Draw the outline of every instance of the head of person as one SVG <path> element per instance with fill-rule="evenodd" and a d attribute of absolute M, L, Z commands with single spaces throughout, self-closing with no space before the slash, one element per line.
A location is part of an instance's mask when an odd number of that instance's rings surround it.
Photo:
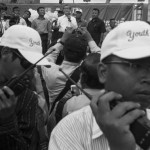
<path fill-rule="evenodd" d="M 67 5 L 64 5 L 63 10 L 64 14 L 66 15 L 70 15 L 71 14 L 71 10 L 72 10 L 71 6 Z"/>
<path fill-rule="evenodd" d="M 13 14 L 13 15 L 18 16 L 20 16 L 20 8 L 16 6 L 12 8 L 14 9 L 12 10 Z"/>
<path fill-rule="evenodd" d="M 0 72 L 1 76 L 3 76 L 5 81 L 9 80 L 11 77 L 19 75 L 23 72 L 33 64 L 43 57 L 42 51 L 41 40 L 39 33 L 35 30 L 29 27 L 20 25 L 13 25 L 15 26 L 11 26 L 3 35 L 0 44 L 3 48 L 1 50 L 0 68 Z M 47 65 L 50 63 L 45 59 L 41 59 L 43 60 L 39 62 L 38 65 Z"/>
<path fill-rule="evenodd" d="M 26 10 L 23 15 L 23 18 L 26 19 L 30 18 L 31 16 L 31 12 L 27 10 Z"/>
<path fill-rule="evenodd" d="M 45 14 L 45 7 L 38 7 L 37 10 L 37 14 L 38 12 L 39 16 L 44 16 Z"/>
<path fill-rule="evenodd" d="M 20 17 L 18 16 L 11 16 L 9 20 L 9 26 L 15 25 L 19 23 L 20 21 Z"/>
<path fill-rule="evenodd" d="M 97 18 L 98 18 L 98 17 L 100 13 L 99 9 L 98 8 L 94 8 L 92 11 L 92 19 Z"/>
<path fill-rule="evenodd" d="M 112 29 L 116 27 L 116 21 L 113 17 L 111 20 L 110 18 L 110 26 Z"/>
<path fill-rule="evenodd" d="M 6 15 L 7 13 L 7 8 L 6 4 L 2 3 L 0 3 L 0 13 L 2 17 Z"/>
<path fill-rule="evenodd" d="M 75 15 L 76 13 L 75 17 L 76 15 L 76 19 L 81 19 L 82 15 L 82 10 L 81 9 L 77 9 Z"/>
<path fill-rule="evenodd" d="M 64 15 L 64 12 L 61 10 L 59 10 L 58 13 L 58 17 L 60 17 Z"/>
<path fill-rule="evenodd" d="M 64 53 L 64 60 L 75 63 L 79 63 L 80 62 L 84 59 L 86 55 L 87 45 L 87 41 L 81 36 L 77 36 L 74 34 L 70 37 L 68 38 L 70 39 L 67 39 L 64 45 L 63 51 Z"/>
<path fill-rule="evenodd" d="M 104 85 L 99 82 L 98 74 L 98 70 L 97 69 L 98 65 L 100 62 L 100 54 L 98 53 L 92 53 L 90 54 L 85 58 L 80 67 L 81 69 L 81 82 L 82 88 L 98 89 L 100 89 L 104 88 Z"/>
<path fill-rule="evenodd" d="M 146 22 L 140 21 L 128 21 L 118 25 L 115 29 L 109 32 L 104 41 L 102 45 L 101 54 L 101 62 L 99 66 L 98 65 L 99 78 L 100 82 L 104 84 L 107 91 L 113 91 L 118 93 L 122 95 L 124 100 L 135 101 L 141 103 L 141 105 L 145 107 L 146 106 L 150 105 L 150 41 L 150 33 L 149 35 L 150 30 L 150 26 Z"/>

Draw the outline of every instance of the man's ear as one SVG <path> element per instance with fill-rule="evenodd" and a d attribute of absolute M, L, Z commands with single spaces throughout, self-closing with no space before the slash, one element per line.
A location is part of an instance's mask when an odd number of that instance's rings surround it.
<path fill-rule="evenodd" d="M 105 84 L 107 76 L 107 65 L 103 64 L 104 63 L 99 63 L 98 68 L 98 75 L 100 83 Z"/>

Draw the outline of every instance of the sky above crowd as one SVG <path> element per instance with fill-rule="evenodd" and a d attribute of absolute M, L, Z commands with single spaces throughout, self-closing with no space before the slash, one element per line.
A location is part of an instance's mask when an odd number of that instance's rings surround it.
<path fill-rule="evenodd" d="M 111 0 L 111 3 L 136 3 L 139 1 L 137 0 Z M 59 0 L 40 0 L 40 3 L 59 3 Z M 92 1 L 88 3 L 104 3 L 107 1 L 105 0 L 90 0 Z M 65 4 L 66 3 L 73 3 L 73 0 L 63 0 Z M 83 0 L 74 0 L 74 3 L 84 3 Z M 148 3 L 148 0 L 144 0 L 146 1 L 143 3 Z"/>

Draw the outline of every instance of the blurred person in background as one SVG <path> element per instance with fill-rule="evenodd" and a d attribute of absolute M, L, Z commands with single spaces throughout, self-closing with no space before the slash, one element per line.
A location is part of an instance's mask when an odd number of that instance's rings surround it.
<path fill-rule="evenodd" d="M 87 27 L 87 21 L 83 19 L 82 18 L 82 12 L 83 14 L 82 9 L 78 8 L 77 10 L 76 8 L 76 12 L 75 15 L 78 26 L 79 27 Z"/>
<path fill-rule="evenodd" d="M 99 19 L 99 15 L 100 13 L 99 9 L 95 8 L 92 10 L 92 19 L 88 24 L 87 28 L 92 37 L 98 46 L 102 46 L 101 45 L 103 41 L 105 31 L 106 33 L 105 25 L 103 20 Z"/>
<path fill-rule="evenodd" d="M 27 26 L 31 27 L 31 21 L 29 21 L 29 19 L 31 16 L 31 12 L 28 10 L 26 10 L 23 15 L 23 17 L 26 22 Z"/>
<path fill-rule="evenodd" d="M 44 17 L 45 13 L 45 8 L 43 7 L 39 7 L 37 10 L 39 16 L 37 17 L 39 18 L 34 19 L 32 22 L 32 23 L 31 27 L 37 31 L 38 31 L 41 37 L 42 41 L 43 54 L 45 54 L 47 51 L 48 47 L 50 43 L 51 37 L 51 32 L 52 32 L 51 28 L 51 24 L 49 20 Z"/>

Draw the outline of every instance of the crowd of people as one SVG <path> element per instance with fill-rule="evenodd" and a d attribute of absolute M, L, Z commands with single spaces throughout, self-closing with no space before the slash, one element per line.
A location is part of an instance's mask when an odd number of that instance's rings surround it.
<path fill-rule="evenodd" d="M 58 19 L 51 22 L 44 17 L 45 11 L 45 7 L 40 7 L 36 10 L 40 16 L 31 22 L 29 20 L 31 13 L 27 9 L 24 13 L 23 17 L 20 16 L 20 11 L 19 7 L 14 7 L 12 11 L 12 15 L 7 15 L 7 7 L 4 3 L 0 5 L 1 22 L 0 59 L 0 150 L 142 150 L 146 150 L 150 149 L 150 144 L 146 144 L 150 139 L 149 135 L 150 131 L 150 107 L 150 63 L 150 25 L 143 21 L 126 21 L 116 26 L 115 22 L 115 18 L 110 18 L 110 27 L 105 27 L 105 22 L 98 17 L 100 13 L 99 8 L 93 8 L 92 13 L 92 20 L 88 22 L 82 18 L 82 10 L 77 8 L 75 17 L 71 15 L 71 7 L 68 5 L 64 5 L 63 10 L 58 10 Z M 135 123 L 139 118 L 144 120 L 144 125 L 140 122 L 141 127 L 135 128 Z M 137 134 L 143 137 L 137 140 Z M 136 132 L 132 132 L 134 128 Z M 142 132 L 144 127 L 144 133 Z"/>

